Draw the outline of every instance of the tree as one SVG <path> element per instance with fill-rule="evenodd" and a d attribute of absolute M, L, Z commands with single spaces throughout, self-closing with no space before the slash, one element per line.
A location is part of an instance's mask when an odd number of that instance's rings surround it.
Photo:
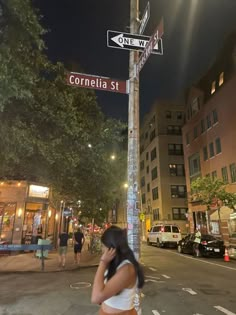
<path fill-rule="evenodd" d="M 31 180 L 42 182 L 53 188 L 56 198 L 71 200 L 82 199 L 86 204 L 85 209 L 96 213 L 102 204 L 104 209 L 110 206 L 112 198 L 112 189 L 116 182 L 113 177 L 115 173 L 108 157 L 114 144 L 119 144 L 122 140 L 122 131 L 125 125 L 118 121 L 106 119 L 97 104 L 95 94 L 92 90 L 81 89 L 70 87 L 65 85 L 66 70 L 62 64 L 52 65 L 43 53 L 44 44 L 42 38 L 44 31 L 39 22 L 39 18 L 32 9 L 30 1 L 12 0 L 0 0 L 0 28 L 5 31 L 0 34 L 0 102 L 1 106 L 0 121 L 0 177 Z"/>
<path fill-rule="evenodd" d="M 32 7 L 30 0 L 1 0 L 0 3 L 0 110 L 14 99 L 19 99 L 24 100 L 33 98 L 32 89 L 38 82 L 38 75 L 40 71 L 40 65 L 45 62 L 45 57 L 42 53 L 44 46 L 42 38 L 44 31 L 39 22 L 39 19 Z"/>
<path fill-rule="evenodd" d="M 208 232 L 210 231 L 208 219 L 208 212 L 211 208 L 212 204 L 217 203 L 217 205 L 219 201 L 224 205 L 229 206 L 231 209 L 236 203 L 236 195 L 235 193 L 231 193 L 226 191 L 227 186 L 225 182 L 224 182 L 220 179 L 212 179 L 211 177 L 207 176 L 205 177 L 200 177 L 191 183 L 191 198 L 192 200 L 200 202 L 201 204 L 206 206 L 207 212 L 207 226 Z"/>

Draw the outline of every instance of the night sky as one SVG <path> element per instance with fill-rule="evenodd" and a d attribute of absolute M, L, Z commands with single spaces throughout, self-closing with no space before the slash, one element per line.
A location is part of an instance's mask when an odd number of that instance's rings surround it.
<path fill-rule="evenodd" d="M 229 33 L 236 29 L 236 0 L 149 0 L 151 9 L 151 15 L 144 34 L 151 36 L 162 16 L 164 20 L 164 33 L 163 38 L 164 56 L 151 55 L 140 74 L 140 114 L 141 120 L 156 99 L 181 99 L 185 89 L 200 78 L 208 69 L 221 49 L 224 40 Z M 129 50 L 115 49 L 107 47 L 107 30 L 129 32 L 129 0 L 34 0 L 33 2 L 43 17 L 41 22 L 45 28 L 49 30 L 45 37 L 47 48 L 47 55 L 52 62 L 60 61 L 67 64 L 72 62 L 78 64 L 78 68 L 73 71 L 91 74 L 124 80 L 128 79 Z M 106 115 L 126 121 L 128 116 L 128 96 L 126 95 L 109 92 L 96 91 L 98 103 Z M 147 3 L 147 0 L 140 0 L 140 18 Z"/>

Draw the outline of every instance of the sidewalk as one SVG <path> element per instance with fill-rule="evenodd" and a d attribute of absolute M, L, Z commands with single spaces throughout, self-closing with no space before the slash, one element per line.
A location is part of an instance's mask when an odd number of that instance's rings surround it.
<path fill-rule="evenodd" d="M 33 252 L 27 253 L 14 254 L 14 252 L 9 256 L 0 256 L 0 273 L 25 272 L 58 272 L 71 270 L 75 270 L 79 268 L 85 268 L 95 266 L 97 266 L 100 259 L 100 254 L 92 254 L 88 251 L 88 247 L 86 243 L 85 243 L 82 250 L 81 256 L 80 267 L 74 263 L 74 254 L 72 245 L 68 245 L 68 251 L 66 257 L 66 263 L 65 268 L 59 268 L 58 259 L 58 252 L 55 250 L 49 251 L 48 258 L 44 258 L 44 271 L 42 271 L 42 262 L 40 258 L 35 257 Z"/>

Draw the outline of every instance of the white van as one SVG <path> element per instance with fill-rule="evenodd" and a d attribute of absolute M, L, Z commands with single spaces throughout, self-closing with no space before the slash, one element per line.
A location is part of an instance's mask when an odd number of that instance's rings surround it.
<path fill-rule="evenodd" d="M 147 240 L 147 244 L 150 245 L 154 244 L 158 247 L 172 246 L 177 247 L 178 242 L 182 239 L 180 231 L 180 229 L 177 225 L 171 224 L 159 224 L 151 227 L 150 231 L 148 233 Z"/>

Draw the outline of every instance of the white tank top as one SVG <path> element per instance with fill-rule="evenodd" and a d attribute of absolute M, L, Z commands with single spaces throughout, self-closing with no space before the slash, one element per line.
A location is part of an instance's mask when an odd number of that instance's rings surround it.
<path fill-rule="evenodd" d="M 135 284 L 132 288 L 126 288 L 121 291 L 118 295 L 113 296 L 110 298 L 104 301 L 103 303 L 111 307 L 124 310 L 129 310 L 133 308 L 134 306 L 134 301 L 136 290 L 137 284 L 137 280 Z M 117 270 L 123 266 L 128 263 L 130 264 L 132 263 L 128 260 L 125 260 L 121 262 L 121 263 L 117 268 Z"/>

